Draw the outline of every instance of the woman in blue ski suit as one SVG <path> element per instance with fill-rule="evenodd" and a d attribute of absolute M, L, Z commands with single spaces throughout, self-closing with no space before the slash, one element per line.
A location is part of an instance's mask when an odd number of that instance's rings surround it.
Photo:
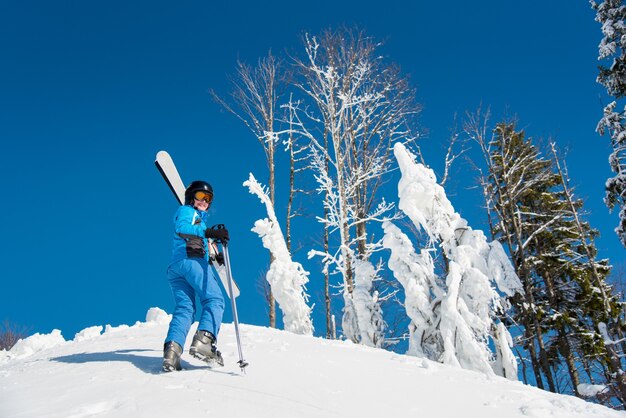
<path fill-rule="evenodd" d="M 230 239 L 226 228 L 216 229 L 207 227 L 208 221 L 208 209 L 212 201 L 213 193 L 212 187 L 204 181 L 194 181 L 185 191 L 185 204 L 178 209 L 175 215 L 175 232 L 173 243 L 172 259 L 167 271 L 167 276 L 175 301 L 175 308 L 164 346 L 163 371 L 181 370 L 180 359 L 187 336 L 195 315 L 195 297 L 199 298 L 202 308 L 199 324 L 190 348 L 190 354 L 205 361 L 223 364 L 220 352 L 217 350 L 216 343 L 224 310 L 224 299 L 216 278 L 209 266 L 208 238 L 224 242 Z"/>

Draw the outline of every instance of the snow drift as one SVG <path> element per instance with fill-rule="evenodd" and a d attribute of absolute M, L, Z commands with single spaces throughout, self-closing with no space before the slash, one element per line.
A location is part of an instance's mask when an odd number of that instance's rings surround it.
<path fill-rule="evenodd" d="M 250 364 L 244 376 L 236 363 L 237 349 L 232 325 L 225 323 L 220 334 L 220 346 L 227 366 L 212 370 L 184 353 L 181 372 L 160 373 L 163 338 L 167 331 L 169 316 L 159 308 L 149 310 L 146 322 L 139 322 L 132 326 L 92 327 L 78 333 L 72 341 L 66 341 L 59 331 L 27 338 L 9 351 L 0 352 L 0 417 L 24 418 L 29 417 L 131 417 L 214 416 L 234 418 L 243 417 L 312 417 L 411 416 L 468 418 L 561 417 L 565 418 L 624 417 L 622 413 L 569 396 L 554 394 L 502 378 L 456 368 L 415 357 L 396 354 L 343 341 L 333 341 L 248 325 L 241 325 L 243 347 Z"/>

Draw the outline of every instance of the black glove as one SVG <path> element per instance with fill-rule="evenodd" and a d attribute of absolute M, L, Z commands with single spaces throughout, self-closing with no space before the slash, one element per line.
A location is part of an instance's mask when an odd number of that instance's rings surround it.
<path fill-rule="evenodd" d="M 215 260 L 218 264 L 223 266 L 225 262 L 223 253 L 219 252 L 218 252 L 215 257 Z"/>
<path fill-rule="evenodd" d="M 213 239 L 219 242 L 225 242 L 229 240 L 229 234 L 227 229 L 225 228 L 207 228 L 205 232 L 205 237 Z"/>

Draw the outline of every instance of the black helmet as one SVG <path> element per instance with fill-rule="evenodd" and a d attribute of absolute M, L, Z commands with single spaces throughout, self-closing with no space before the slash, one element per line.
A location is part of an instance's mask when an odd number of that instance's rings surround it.
<path fill-rule="evenodd" d="M 185 192 L 185 204 L 188 205 L 192 204 L 194 198 L 194 194 L 199 191 L 204 191 L 212 195 L 213 195 L 213 190 L 212 186 L 208 183 L 200 180 L 196 180 L 191 183 L 187 188 Z"/>

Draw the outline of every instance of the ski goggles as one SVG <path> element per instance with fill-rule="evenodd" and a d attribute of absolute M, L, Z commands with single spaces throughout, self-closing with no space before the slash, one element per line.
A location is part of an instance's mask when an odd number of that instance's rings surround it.
<path fill-rule="evenodd" d="M 194 194 L 194 198 L 197 200 L 204 200 L 205 202 L 210 204 L 212 201 L 213 195 L 209 193 L 207 193 L 203 191 L 199 191 Z"/>

